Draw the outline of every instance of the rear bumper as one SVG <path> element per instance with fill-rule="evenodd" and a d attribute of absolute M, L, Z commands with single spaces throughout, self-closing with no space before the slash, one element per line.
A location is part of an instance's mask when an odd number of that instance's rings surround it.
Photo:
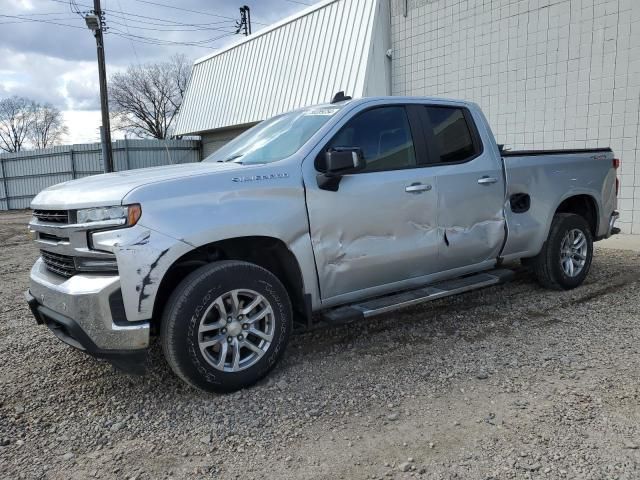
<path fill-rule="evenodd" d="M 146 355 L 150 334 L 150 322 L 128 322 L 125 317 L 118 276 L 90 275 L 76 275 L 67 279 L 47 271 L 43 262 L 39 259 L 32 269 L 30 287 L 25 297 L 38 323 L 46 325 L 63 342 L 90 355 L 107 360 L 119 368 L 132 373 L 143 373 L 146 361 Z"/>
<path fill-rule="evenodd" d="M 608 232 L 608 236 L 615 235 L 619 233 L 620 233 L 620 229 L 616 227 L 615 226 L 616 221 L 618 220 L 620 216 L 619 212 L 615 211 L 614 211 L 611 216 L 609 224 Z"/>
<path fill-rule="evenodd" d="M 596 239 L 596 241 L 605 239 L 609 238 L 613 235 L 620 233 L 620 229 L 617 227 L 615 227 L 615 223 L 616 223 L 620 216 L 619 211 L 613 211 L 610 217 L 606 234 Z"/>
<path fill-rule="evenodd" d="M 597 236 L 594 241 L 600 241 L 609 238 L 613 235 L 619 234 L 621 230 L 617 227 L 615 227 L 615 223 L 616 223 L 620 216 L 619 211 L 613 211 L 609 218 L 609 224 L 608 222 L 606 233 L 602 235 Z"/>

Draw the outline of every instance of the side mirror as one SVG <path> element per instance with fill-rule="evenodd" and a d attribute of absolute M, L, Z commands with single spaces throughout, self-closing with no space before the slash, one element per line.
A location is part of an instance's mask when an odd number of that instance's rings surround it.
<path fill-rule="evenodd" d="M 325 154 L 326 173 L 330 176 L 343 175 L 354 173 L 364 170 L 366 167 L 366 162 L 362 150 L 356 147 L 341 147 L 329 150 Z"/>
<path fill-rule="evenodd" d="M 366 162 L 362 150 L 356 147 L 340 147 L 326 151 L 324 155 L 325 165 L 325 172 L 318 175 L 318 185 L 320 189 L 332 191 L 337 191 L 339 186 L 340 181 L 343 175 L 355 173 L 366 169 Z"/>

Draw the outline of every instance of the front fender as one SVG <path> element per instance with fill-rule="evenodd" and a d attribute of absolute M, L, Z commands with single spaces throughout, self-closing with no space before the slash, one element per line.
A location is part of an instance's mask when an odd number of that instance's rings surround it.
<path fill-rule="evenodd" d="M 236 238 L 257 236 L 274 238 L 283 242 L 295 256 L 302 274 L 305 292 L 311 295 L 313 306 L 320 305 L 315 262 L 310 238 L 305 196 L 299 165 L 294 159 L 289 162 L 278 162 L 274 165 L 247 169 L 242 181 L 238 181 L 238 176 L 220 175 L 213 179 L 209 177 L 195 177 L 181 180 L 180 184 L 162 186 L 157 184 L 143 187 L 134 191 L 125 199 L 125 203 L 141 203 L 143 214 L 141 221 L 152 229 L 195 249 L 212 243 Z M 173 263 L 180 256 L 172 255 Z M 167 196 L 168 191 L 176 196 Z M 216 188 L 211 188 L 214 180 Z M 164 266 L 164 256 L 160 262 Z"/>

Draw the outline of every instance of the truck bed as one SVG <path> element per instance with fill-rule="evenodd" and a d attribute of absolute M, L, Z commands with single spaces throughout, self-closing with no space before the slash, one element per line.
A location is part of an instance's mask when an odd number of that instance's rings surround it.
<path fill-rule="evenodd" d="M 593 233 L 594 238 L 600 237 L 605 233 L 610 220 L 609 216 L 616 206 L 616 171 L 612 162 L 614 155 L 610 148 L 588 149 L 532 150 L 501 150 L 507 183 L 506 194 L 511 208 L 504 209 L 509 233 L 502 253 L 505 258 L 521 258 L 536 255 L 547 237 L 553 215 L 548 212 L 555 212 L 565 198 L 581 196 L 588 202 L 593 201 L 598 216 L 597 221 L 598 228 Z"/>

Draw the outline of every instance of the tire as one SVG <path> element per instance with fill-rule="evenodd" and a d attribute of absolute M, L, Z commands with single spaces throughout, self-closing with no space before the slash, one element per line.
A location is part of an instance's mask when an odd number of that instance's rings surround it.
<path fill-rule="evenodd" d="M 553 219 L 548 238 L 541 251 L 537 256 L 530 259 L 527 263 L 532 269 L 537 281 L 545 288 L 557 290 L 568 290 L 580 286 L 588 275 L 593 256 L 593 239 L 590 227 L 585 219 L 579 215 L 567 213 L 557 213 Z M 571 245 L 580 245 L 582 237 L 584 241 L 584 248 L 576 249 L 562 248 Z M 567 235 L 574 234 L 575 244 Z M 584 263 L 580 267 L 581 256 L 585 256 Z M 571 271 L 573 266 L 573 275 L 566 271 Z M 572 266 L 568 264 L 568 257 Z M 562 245 L 566 238 L 567 243 Z M 574 253 L 579 251 L 583 253 Z"/>
<path fill-rule="evenodd" d="M 232 392 L 249 386 L 260 380 L 273 368 L 284 352 L 292 330 L 292 306 L 285 287 L 272 273 L 254 264 L 238 261 L 221 261 L 203 266 L 186 277 L 173 292 L 163 313 L 161 328 L 161 339 L 164 355 L 172 370 L 181 378 L 192 386 L 207 391 L 221 393 Z M 255 303 L 256 307 L 246 312 Z M 254 347 L 248 348 L 250 342 Z"/>

